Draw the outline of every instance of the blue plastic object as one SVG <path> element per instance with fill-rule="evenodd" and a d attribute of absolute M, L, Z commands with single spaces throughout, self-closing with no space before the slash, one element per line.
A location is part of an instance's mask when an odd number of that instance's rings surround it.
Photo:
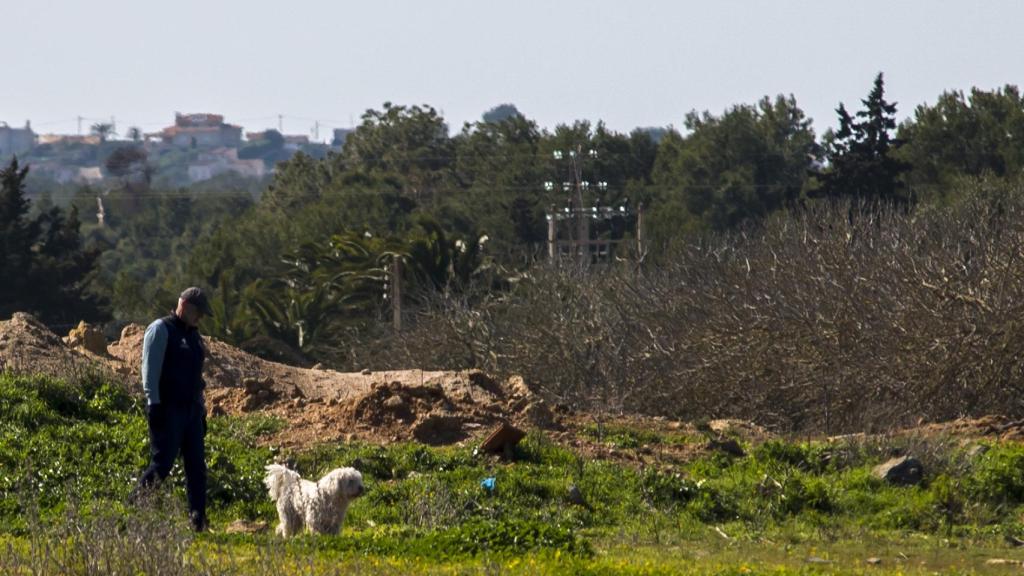
<path fill-rule="evenodd" d="M 489 477 L 481 481 L 481 487 L 489 492 L 493 492 L 495 488 L 496 481 L 496 477 Z"/>

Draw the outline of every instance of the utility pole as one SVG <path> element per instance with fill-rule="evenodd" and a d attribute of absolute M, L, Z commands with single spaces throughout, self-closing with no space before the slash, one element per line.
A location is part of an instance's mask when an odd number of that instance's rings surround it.
<path fill-rule="evenodd" d="M 558 255 L 557 248 L 557 231 L 556 218 L 552 216 L 555 214 L 555 206 L 551 205 L 547 216 L 548 230 L 548 255 L 550 261 L 555 262 Z"/>
<path fill-rule="evenodd" d="M 283 115 L 279 114 L 278 117 L 278 132 L 283 135 Z"/>
<path fill-rule="evenodd" d="M 82 134 L 82 125 L 83 117 L 79 115 L 78 117 L 77 115 L 77 133 L 80 137 Z"/>
<path fill-rule="evenodd" d="M 576 149 L 569 152 L 572 163 L 577 202 L 576 210 L 577 218 L 577 236 L 580 265 L 584 268 L 590 264 L 590 246 L 589 219 L 585 213 L 586 209 L 583 199 L 583 192 L 582 169 L 580 156 L 582 149 L 581 145 L 577 145 Z M 591 157 L 596 157 L 596 150 L 589 150 Z"/>
<path fill-rule="evenodd" d="M 396 332 L 400 332 L 402 327 L 401 316 L 401 257 L 393 257 L 391 266 L 393 327 Z"/>

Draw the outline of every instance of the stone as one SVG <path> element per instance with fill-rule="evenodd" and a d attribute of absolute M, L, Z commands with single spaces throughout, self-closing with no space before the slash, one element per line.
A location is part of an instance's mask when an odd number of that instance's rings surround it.
<path fill-rule="evenodd" d="M 554 419 L 554 415 L 543 400 L 538 400 L 528 404 L 523 410 L 523 415 L 528 423 L 534 426 L 541 428 L 546 428 L 550 427 Z"/>
<path fill-rule="evenodd" d="M 706 449 L 710 451 L 719 451 L 734 456 L 741 457 L 745 456 L 745 452 L 737 440 L 729 438 L 722 439 L 711 439 L 706 446 Z"/>
<path fill-rule="evenodd" d="M 240 519 L 233 522 L 225 528 L 225 533 L 232 534 L 259 534 L 268 531 L 268 523 L 264 521 L 251 521 Z"/>
<path fill-rule="evenodd" d="M 568 489 L 566 498 L 569 503 L 589 509 L 591 509 L 590 505 L 583 496 L 579 488 L 575 484 L 571 484 Z"/>
<path fill-rule="evenodd" d="M 371 369 L 365 368 L 361 371 L 362 376 L 363 375 L 371 375 L 372 373 Z"/>
<path fill-rule="evenodd" d="M 882 562 L 881 558 L 875 557 L 870 557 L 865 560 L 866 564 L 873 565 L 880 565 Z"/>
<path fill-rule="evenodd" d="M 989 449 L 987 445 L 981 444 L 975 444 L 968 448 L 965 454 L 971 460 L 975 459 L 980 456 L 985 454 Z"/>
<path fill-rule="evenodd" d="M 72 329 L 64 340 L 69 347 L 76 348 L 82 348 L 94 354 L 104 356 L 108 355 L 107 348 L 107 341 L 104 335 L 97 329 L 84 321 L 81 321 L 78 326 Z"/>
<path fill-rule="evenodd" d="M 513 375 L 507 379 L 507 386 L 511 392 L 512 395 L 522 397 L 528 397 L 534 395 L 527 385 L 523 377 L 519 375 Z"/>
<path fill-rule="evenodd" d="M 921 462 L 914 457 L 905 456 L 890 459 L 890 460 L 874 468 L 872 473 L 875 477 L 896 485 L 916 485 L 922 480 L 924 471 Z"/>

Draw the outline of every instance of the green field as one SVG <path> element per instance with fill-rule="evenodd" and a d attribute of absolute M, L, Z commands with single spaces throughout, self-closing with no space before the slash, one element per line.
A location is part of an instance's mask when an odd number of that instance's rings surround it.
<path fill-rule="evenodd" d="M 170 487 L 142 505 L 128 505 L 127 497 L 148 456 L 145 422 L 139 407 L 127 393 L 94 377 L 73 383 L 0 374 L 0 574 L 550 574 L 565 574 L 1021 573 L 1024 549 L 1014 546 L 1024 535 L 1024 446 L 940 437 L 906 436 L 835 443 L 773 440 L 756 445 L 745 444 L 746 457 L 709 453 L 684 464 L 644 465 L 584 457 L 531 431 L 511 464 L 475 453 L 473 445 L 437 448 L 414 444 L 329 444 L 286 453 L 258 441 L 286 423 L 263 415 L 211 418 L 208 439 L 212 532 L 193 537 L 186 529 L 181 474 L 176 470 Z M 271 534 L 277 517 L 261 483 L 263 466 L 275 460 L 289 460 L 305 476 L 315 477 L 334 467 L 353 465 L 362 470 L 369 493 L 352 505 L 343 533 L 337 537 L 305 536 L 284 543 Z M 926 465 L 925 482 L 911 487 L 893 487 L 871 476 L 871 468 L 894 454 L 913 453 Z M 619 428 L 604 436 L 619 452 L 652 445 L 698 442 L 698 438 Z M 228 533 L 234 521 L 266 522 L 271 530 L 255 534 Z M 567 495 L 574 484 L 586 503 L 573 503 Z M 480 486 L 487 477 L 496 478 L 493 493 Z"/>

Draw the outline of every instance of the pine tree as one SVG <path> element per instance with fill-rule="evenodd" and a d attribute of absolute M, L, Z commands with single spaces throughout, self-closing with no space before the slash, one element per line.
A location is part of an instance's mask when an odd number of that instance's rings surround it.
<path fill-rule="evenodd" d="M 98 252 L 82 248 L 77 208 L 73 207 L 67 218 L 59 208 L 53 207 L 32 220 L 27 216 L 32 205 L 25 195 L 25 181 L 29 167 L 20 167 L 16 158 L 0 173 L 0 319 L 7 318 L 15 311 L 27 311 L 38 315 L 46 322 L 74 322 L 81 319 L 96 320 L 102 317 L 100 300 L 88 294 L 87 285 L 93 275 Z"/>
<path fill-rule="evenodd" d="M 895 203 L 906 203 L 910 201 L 901 176 L 910 169 L 909 165 L 897 159 L 893 153 L 902 144 L 891 135 L 896 128 L 896 104 L 885 101 L 883 74 L 879 73 L 867 98 L 861 101 L 865 108 L 852 117 L 842 103 L 838 106 L 839 129 L 826 136 L 826 156 L 830 166 L 819 176 L 823 184 L 817 195 L 835 198 L 853 198 L 873 204 L 880 202 Z"/>
<path fill-rule="evenodd" d="M 24 181 L 28 173 L 28 167 L 20 167 L 16 157 L 0 173 L 0 318 L 6 318 L 17 309 L 17 303 L 23 301 L 28 290 L 32 259 L 31 249 L 38 232 L 38 226 L 27 218 L 30 205 L 24 194 Z"/>

